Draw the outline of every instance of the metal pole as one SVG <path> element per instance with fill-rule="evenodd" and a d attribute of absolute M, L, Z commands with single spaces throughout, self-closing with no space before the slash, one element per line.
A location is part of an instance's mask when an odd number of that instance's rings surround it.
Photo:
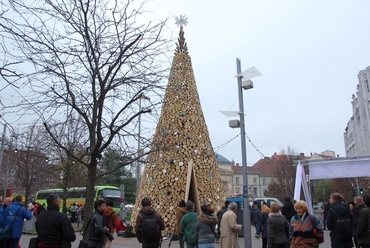
<path fill-rule="evenodd" d="M 243 212 L 243 223 L 244 245 L 245 248 L 252 248 L 251 235 L 251 230 L 250 213 L 248 197 L 249 190 L 248 186 L 247 167 L 246 145 L 245 134 L 244 110 L 243 102 L 242 81 L 242 77 L 239 76 L 237 79 L 238 83 L 239 107 L 241 135 L 241 148 L 242 154 L 243 188 L 243 195 L 244 199 Z M 237 57 L 236 61 L 237 67 L 237 74 L 241 74 L 241 64 L 239 59 Z"/>
<path fill-rule="evenodd" d="M 356 177 L 356 185 L 357 191 L 356 189 L 357 195 L 358 196 L 360 196 L 360 192 L 358 180 L 358 177 Z"/>
<path fill-rule="evenodd" d="M 122 222 L 125 222 L 126 216 L 125 201 L 124 197 L 125 197 L 124 195 L 125 187 L 122 183 L 120 186 L 120 192 L 122 201 L 120 207 L 121 208 L 120 211 L 120 219 L 124 221 Z"/>
<path fill-rule="evenodd" d="M 323 187 L 323 195 L 325 201 L 326 199 L 325 187 Z"/>
<path fill-rule="evenodd" d="M 9 165 L 9 151 L 8 149 L 7 159 L 6 170 L 4 182 L 4 187 L 3 198 L 3 202 L 5 201 L 7 188 L 8 186 L 8 180 L 9 176 L 8 174 L 9 168 L 8 163 Z"/>
<path fill-rule="evenodd" d="M 136 196 L 138 196 L 140 184 L 140 161 L 138 160 L 137 159 L 136 177 L 137 181 L 136 182 Z M 140 142 L 141 140 L 141 113 L 138 117 L 138 146 L 137 151 L 139 157 L 141 146 Z M 142 97 L 140 97 L 139 102 L 139 111 L 141 111 L 142 106 L 141 108 Z"/>

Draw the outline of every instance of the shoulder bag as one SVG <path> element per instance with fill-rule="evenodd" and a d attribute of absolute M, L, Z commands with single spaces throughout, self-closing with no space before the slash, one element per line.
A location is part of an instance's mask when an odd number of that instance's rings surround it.
<path fill-rule="evenodd" d="M 310 221 L 313 228 L 313 232 L 317 242 L 320 244 L 320 243 L 324 243 L 324 237 L 323 235 L 319 235 L 317 230 L 313 222 L 313 220 L 311 214 L 308 214 L 309 216 Z"/>
<path fill-rule="evenodd" d="M 0 239 L 10 239 L 12 236 L 12 227 L 16 218 L 17 218 L 18 214 L 19 211 L 21 207 L 19 207 L 15 216 L 13 220 L 11 225 L 10 226 L 6 226 L 0 227 Z"/>
<path fill-rule="evenodd" d="M 34 237 L 30 239 L 28 248 L 37 248 L 38 244 L 38 238 L 36 237 Z"/>

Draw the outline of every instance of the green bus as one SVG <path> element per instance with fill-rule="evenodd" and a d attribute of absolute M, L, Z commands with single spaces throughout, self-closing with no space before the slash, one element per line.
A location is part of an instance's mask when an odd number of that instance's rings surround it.
<path fill-rule="evenodd" d="M 63 201 L 66 201 L 67 210 L 73 203 L 77 203 L 79 205 L 84 205 L 86 196 L 86 187 L 76 187 L 67 189 L 67 196 L 64 200 L 63 193 L 63 189 L 57 188 L 53 189 L 41 190 L 36 193 L 36 197 L 35 201 L 42 205 L 44 202 L 47 206 L 46 199 L 49 194 L 55 194 L 59 196 L 60 200 L 60 206 L 63 207 Z M 114 186 L 95 186 L 94 193 L 94 201 L 98 199 L 103 199 L 107 202 L 113 202 L 113 207 L 116 213 L 120 213 L 120 205 L 122 201 L 121 196 L 121 192 L 119 188 Z"/>

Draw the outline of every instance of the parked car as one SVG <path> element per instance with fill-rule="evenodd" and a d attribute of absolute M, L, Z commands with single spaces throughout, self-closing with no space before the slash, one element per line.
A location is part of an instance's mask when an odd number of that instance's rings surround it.
<path fill-rule="evenodd" d="M 262 197 L 260 198 L 253 198 L 249 199 L 249 203 L 252 208 L 252 206 L 254 201 L 256 201 L 259 208 L 260 208 L 263 202 L 267 202 L 265 203 L 270 207 L 272 203 L 277 203 L 281 206 L 283 206 L 283 203 L 276 198 L 266 197 Z M 244 198 L 238 197 L 231 197 L 226 199 L 230 201 L 231 202 L 235 202 L 239 205 L 239 209 L 243 209 Z"/>
<path fill-rule="evenodd" d="M 259 197 L 261 198 L 257 198 L 251 199 L 250 204 L 252 207 L 254 202 L 257 202 L 258 207 L 260 208 L 263 202 L 266 202 L 267 206 L 270 207 L 271 207 L 272 202 L 273 203 L 277 203 L 281 206 L 283 206 L 283 203 L 279 200 L 277 198 L 265 197 Z"/>

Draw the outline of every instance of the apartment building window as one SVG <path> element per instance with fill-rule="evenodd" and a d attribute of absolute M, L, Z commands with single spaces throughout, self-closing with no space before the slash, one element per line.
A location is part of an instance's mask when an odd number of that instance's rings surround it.
<path fill-rule="evenodd" d="M 235 193 L 238 194 L 240 193 L 240 187 L 236 187 L 235 189 Z"/>
<path fill-rule="evenodd" d="M 253 178 L 253 185 L 256 185 L 257 183 L 257 178 Z"/>
<path fill-rule="evenodd" d="M 274 183 L 275 181 L 275 179 L 271 179 L 271 181 L 269 182 Z"/>
<path fill-rule="evenodd" d="M 239 177 L 236 177 L 236 183 L 235 181 L 236 185 L 239 185 Z"/>
<path fill-rule="evenodd" d="M 263 185 L 266 185 L 267 184 L 266 179 L 263 179 Z"/>
<path fill-rule="evenodd" d="M 369 86 L 368 79 L 365 80 L 365 85 L 368 93 L 369 91 L 370 93 Z"/>

